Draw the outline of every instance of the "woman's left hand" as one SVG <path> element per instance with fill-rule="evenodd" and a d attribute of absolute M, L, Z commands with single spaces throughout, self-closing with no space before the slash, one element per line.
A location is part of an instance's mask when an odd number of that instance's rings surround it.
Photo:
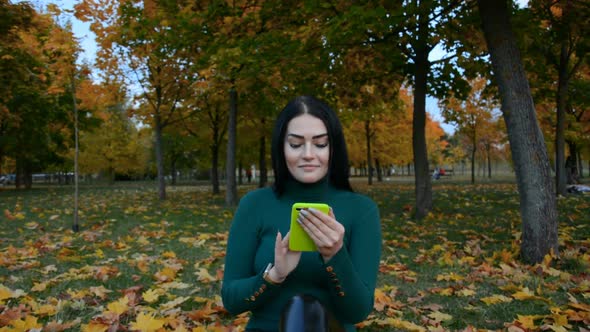
<path fill-rule="evenodd" d="M 330 208 L 329 214 L 327 215 L 315 209 L 311 208 L 309 209 L 301 210 L 298 220 L 300 224 L 316 245 L 325 262 L 327 262 L 342 248 L 345 229 L 343 225 L 336 220 L 332 209 Z"/>

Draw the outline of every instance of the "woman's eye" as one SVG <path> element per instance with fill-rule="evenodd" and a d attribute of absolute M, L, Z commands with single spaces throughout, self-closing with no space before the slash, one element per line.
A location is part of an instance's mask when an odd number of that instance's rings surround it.
<path fill-rule="evenodd" d="M 321 148 L 326 148 L 328 145 L 328 143 L 324 143 L 322 144 L 316 144 L 316 147 Z"/>
<path fill-rule="evenodd" d="M 289 143 L 289 146 L 292 148 L 296 148 L 294 149 L 301 147 L 302 145 L 303 144 Z"/>

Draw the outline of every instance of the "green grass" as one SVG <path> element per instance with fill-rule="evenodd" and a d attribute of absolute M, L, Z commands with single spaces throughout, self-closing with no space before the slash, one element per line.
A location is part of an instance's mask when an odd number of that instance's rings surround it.
<path fill-rule="evenodd" d="M 234 210 L 224 207 L 224 196 L 211 194 L 206 187 L 168 187 L 168 200 L 159 203 L 153 185 L 118 184 L 111 186 L 82 186 L 80 200 L 80 233 L 72 233 L 73 200 L 71 187 L 48 187 L 26 191 L 0 190 L 0 331 L 18 331 L 20 326 L 39 327 L 53 322 L 63 324 L 61 330 L 90 330 L 90 324 L 121 324 L 122 330 L 132 328 L 140 312 L 152 312 L 155 318 L 165 320 L 164 330 L 174 331 L 178 327 L 225 331 L 243 329 L 245 317 L 230 317 L 220 306 L 220 281 L 226 237 Z M 559 199 L 560 241 L 561 258 L 536 266 L 523 265 L 518 260 L 520 223 L 518 194 L 515 185 L 508 180 L 475 185 L 453 178 L 433 183 L 435 207 L 427 218 L 419 222 L 412 219 L 414 187 L 410 181 L 393 181 L 366 186 L 361 180 L 353 182 L 356 189 L 372 197 L 380 206 L 384 241 L 381 269 L 378 280 L 379 305 L 361 326 L 362 331 L 395 330 L 508 330 L 512 325 L 530 330 L 555 329 L 577 330 L 590 322 L 590 241 L 590 195 L 575 195 Z M 130 301 L 121 313 L 108 315 L 114 303 L 126 294 Z M 161 295 L 154 302 L 145 298 L 149 289 Z M 481 301 L 502 296 L 506 302 L 488 303 Z M 529 296 L 519 297 L 527 287 Z M 526 325 L 528 315 L 535 326 Z M 242 187 L 240 194 L 255 187 Z"/>

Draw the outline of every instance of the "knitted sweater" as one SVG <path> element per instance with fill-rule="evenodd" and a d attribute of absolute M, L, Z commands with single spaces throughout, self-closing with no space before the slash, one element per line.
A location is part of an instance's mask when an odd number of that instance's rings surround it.
<path fill-rule="evenodd" d="M 381 236 L 379 210 L 370 198 L 360 194 L 334 189 L 326 179 L 314 184 L 304 184 L 294 181 L 287 183 L 285 193 L 278 198 L 270 188 L 259 189 L 248 193 L 241 200 L 233 220 L 229 234 L 222 291 L 222 297 L 225 308 L 234 315 L 247 311 L 252 313 L 247 328 L 271 331 L 277 331 L 282 309 L 294 295 L 307 294 L 317 297 L 348 331 L 355 331 L 354 324 L 363 321 L 373 308 L 374 293 L 381 252 Z M 298 266 L 281 285 L 273 285 L 262 279 L 263 272 L 269 262 L 274 262 L 274 245 L 278 230 L 284 236 L 289 231 L 291 207 L 295 202 L 323 202 L 332 207 L 336 218 L 345 228 L 343 248 L 325 264 L 319 252 L 303 252 Z"/>

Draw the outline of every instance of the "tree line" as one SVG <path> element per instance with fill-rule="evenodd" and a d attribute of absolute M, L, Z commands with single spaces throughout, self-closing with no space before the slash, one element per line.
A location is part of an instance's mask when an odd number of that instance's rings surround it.
<path fill-rule="evenodd" d="M 227 204 L 237 203 L 235 170 L 255 163 L 260 171 L 259 185 L 266 185 L 269 154 L 269 136 L 275 114 L 294 95 L 313 94 L 333 105 L 343 119 L 354 165 L 370 169 L 392 164 L 415 167 L 415 217 L 421 220 L 433 207 L 431 167 L 468 158 L 473 169 L 478 152 L 490 160 L 493 154 L 509 155 L 517 176 L 523 221 L 523 243 L 525 260 L 537 261 L 557 246 L 555 194 L 566 194 L 566 154 L 571 175 L 579 172 L 590 154 L 588 97 L 589 4 L 578 0 L 534 0 L 521 9 L 511 1 L 363 1 L 243 1 L 85 0 L 76 5 L 73 13 L 63 12 L 56 4 L 37 10 L 28 3 L 0 0 L 0 62 L 3 83 L 0 92 L 0 173 L 13 169 L 19 184 L 26 185 L 35 171 L 74 169 L 74 123 L 80 124 L 79 170 L 86 173 L 123 174 L 156 174 L 160 200 L 166 197 L 165 175 L 186 162 L 207 160 L 214 192 L 219 192 L 219 169 L 225 165 Z M 66 18 L 70 14 L 91 24 L 98 46 L 95 64 L 76 64 L 80 49 Z M 448 138 L 426 111 L 426 97 L 430 95 L 439 99 L 445 120 L 458 126 L 457 134 Z M 437 49 L 445 52 L 441 58 L 432 58 Z M 73 110 L 81 116 L 75 122 Z"/>

